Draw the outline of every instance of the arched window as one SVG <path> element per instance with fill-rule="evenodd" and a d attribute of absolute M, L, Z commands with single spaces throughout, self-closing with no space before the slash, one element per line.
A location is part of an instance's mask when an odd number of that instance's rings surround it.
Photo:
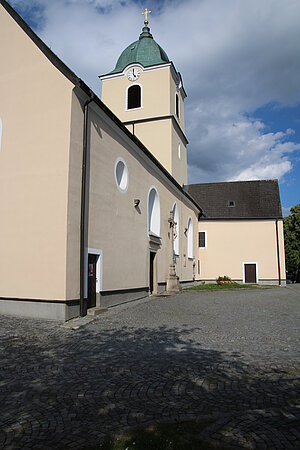
<path fill-rule="evenodd" d="M 173 216 L 174 220 L 176 223 L 176 233 L 177 235 L 175 239 L 174 238 L 173 249 L 175 255 L 179 256 L 179 216 L 177 204 L 175 203 L 173 207 Z"/>
<path fill-rule="evenodd" d="M 178 118 L 179 120 L 180 116 L 180 112 L 179 97 L 177 93 L 176 92 L 175 99 L 175 111 L 176 115 Z"/>
<path fill-rule="evenodd" d="M 152 187 L 149 192 L 148 197 L 148 233 L 159 237 L 160 235 L 160 203 L 158 193 L 156 189 L 157 188 Z"/>
<path fill-rule="evenodd" d="M 0 152 L 1 150 L 2 136 L 2 121 L 0 117 Z"/>
<path fill-rule="evenodd" d="M 188 258 L 193 258 L 193 226 L 192 219 L 190 218 L 188 219 L 187 236 L 187 250 Z"/>
<path fill-rule="evenodd" d="M 141 89 L 140 85 L 133 85 L 129 87 L 127 93 L 127 110 L 141 107 Z"/>

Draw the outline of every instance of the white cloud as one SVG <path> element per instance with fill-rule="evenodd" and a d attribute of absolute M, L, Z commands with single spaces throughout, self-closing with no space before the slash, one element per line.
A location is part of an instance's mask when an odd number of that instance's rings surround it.
<path fill-rule="evenodd" d="M 189 141 L 189 182 L 195 182 L 283 177 L 292 169 L 294 153 L 300 150 L 300 146 L 291 141 L 293 131 L 290 129 L 271 134 L 262 120 L 254 120 L 252 116 L 256 109 L 271 102 L 277 104 L 279 108 L 300 104 L 300 29 L 299 25 L 300 9 L 300 0 L 187 0 L 183 2 L 171 0 L 166 0 L 156 5 L 156 1 L 148 5 L 153 12 L 149 22 L 155 39 L 166 51 L 182 75 L 188 95 L 186 102 L 186 122 Z M 36 15 L 43 11 L 44 20 L 40 35 L 63 60 L 100 95 L 100 85 L 97 76 L 112 70 L 121 51 L 138 37 L 142 25 L 141 6 L 132 0 L 15 0 L 11 3 L 22 7 L 25 14 L 34 6 Z"/>
<path fill-rule="evenodd" d="M 266 133 L 263 122 L 255 121 L 238 114 L 231 115 L 227 118 L 217 116 L 211 117 L 209 113 L 207 118 L 198 117 L 195 121 L 195 130 L 191 132 L 197 135 L 196 127 L 198 122 L 203 123 L 198 133 L 201 138 L 198 153 L 194 148 L 190 154 L 190 182 L 226 180 L 224 181 L 281 178 L 292 169 L 292 164 L 289 158 L 291 153 L 300 151 L 300 144 L 296 144 L 288 140 L 291 134 L 290 128 L 286 132 Z"/>
<path fill-rule="evenodd" d="M 282 207 L 282 212 L 284 217 L 286 217 L 290 215 L 291 213 L 291 207 Z"/>

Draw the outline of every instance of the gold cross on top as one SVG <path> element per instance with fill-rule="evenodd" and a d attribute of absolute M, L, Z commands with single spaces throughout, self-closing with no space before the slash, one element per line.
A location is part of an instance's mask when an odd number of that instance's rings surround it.
<path fill-rule="evenodd" d="M 148 25 L 148 13 L 149 15 L 152 11 L 147 9 L 146 7 L 144 12 L 142 12 L 142 15 L 146 16 L 145 17 L 145 19 L 144 24 L 147 25 Z"/>

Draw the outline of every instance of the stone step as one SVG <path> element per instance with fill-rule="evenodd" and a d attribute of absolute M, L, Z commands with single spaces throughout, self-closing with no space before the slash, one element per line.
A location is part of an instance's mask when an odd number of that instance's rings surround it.
<path fill-rule="evenodd" d="M 106 312 L 107 310 L 107 308 L 99 307 L 95 307 L 93 308 L 89 308 L 87 311 L 87 315 L 92 316 L 97 316 Z"/>

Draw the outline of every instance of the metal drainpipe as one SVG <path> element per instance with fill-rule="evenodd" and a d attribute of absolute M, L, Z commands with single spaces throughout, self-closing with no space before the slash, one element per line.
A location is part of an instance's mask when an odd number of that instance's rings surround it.
<path fill-rule="evenodd" d="M 277 250 L 277 254 L 278 268 L 279 286 L 281 286 L 281 275 L 280 260 L 279 243 L 278 225 L 278 219 L 276 219 L 276 232 Z"/>
<path fill-rule="evenodd" d="M 87 167 L 88 137 L 88 105 L 94 100 L 92 96 L 85 102 L 84 107 L 84 118 L 83 141 L 83 148 L 82 171 L 81 201 L 81 214 L 80 237 L 80 315 L 81 317 L 86 315 L 86 309 L 84 303 L 85 301 L 84 297 L 85 283 L 85 237 L 86 233 L 85 226 L 86 202 L 86 195 L 87 173 Z"/>

